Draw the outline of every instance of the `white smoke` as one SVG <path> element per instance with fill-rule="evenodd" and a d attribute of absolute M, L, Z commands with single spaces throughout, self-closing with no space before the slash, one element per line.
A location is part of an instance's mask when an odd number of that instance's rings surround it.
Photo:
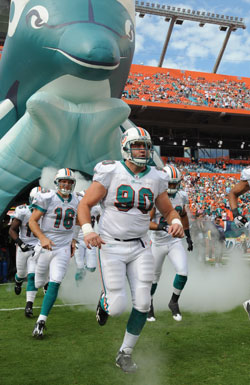
<path fill-rule="evenodd" d="M 48 189 L 55 189 L 54 178 L 58 170 L 57 168 L 49 167 L 45 167 L 42 171 L 41 177 L 39 183 L 41 187 Z M 74 191 L 78 192 L 84 190 L 86 190 L 89 186 L 91 182 L 87 180 L 78 172 L 74 172 L 76 180 L 76 184 L 75 189 Z"/>
<path fill-rule="evenodd" d="M 208 312 L 212 311 L 221 312 L 228 311 L 240 305 L 250 297 L 249 263 L 241 254 L 233 253 L 229 254 L 223 258 L 224 265 L 217 268 L 212 264 L 207 264 L 200 262 L 194 252 L 188 254 L 189 262 L 189 275 L 187 283 L 180 297 L 179 303 L 182 314 L 186 311 L 197 312 Z M 100 275 L 98 270 L 94 273 L 88 273 L 82 282 L 77 286 L 74 277 L 76 270 L 74 259 L 71 259 L 70 267 L 64 280 L 60 292 L 60 297 L 64 302 L 71 303 L 82 303 L 93 309 L 96 307 L 101 289 Z M 166 257 L 161 278 L 154 296 L 154 302 L 155 310 L 168 310 L 168 303 L 171 297 L 173 290 L 173 282 L 175 275 L 174 269 L 167 257 Z M 129 290 L 127 287 L 128 297 L 128 305 L 127 310 L 131 309 L 131 302 Z"/>

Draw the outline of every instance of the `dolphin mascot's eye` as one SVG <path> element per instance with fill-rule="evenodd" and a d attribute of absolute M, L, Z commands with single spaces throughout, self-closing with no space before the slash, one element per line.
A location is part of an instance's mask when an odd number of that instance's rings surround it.
<path fill-rule="evenodd" d="M 48 12 L 46 8 L 42 6 L 36 6 L 32 8 L 29 11 L 26 16 L 26 20 L 27 22 L 29 18 L 32 28 L 37 29 L 41 28 L 48 22 L 49 16 Z"/>
<path fill-rule="evenodd" d="M 128 38 L 132 43 L 134 40 L 134 35 L 135 37 L 134 30 L 133 26 L 130 20 L 126 20 L 125 25 L 125 32 L 128 37 Z"/>

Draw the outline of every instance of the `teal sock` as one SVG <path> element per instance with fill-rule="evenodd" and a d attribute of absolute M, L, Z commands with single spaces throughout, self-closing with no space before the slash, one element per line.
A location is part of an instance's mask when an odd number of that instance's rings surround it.
<path fill-rule="evenodd" d="M 151 296 L 153 296 L 156 290 L 158 284 L 157 283 L 153 283 L 151 287 Z"/>
<path fill-rule="evenodd" d="M 143 313 L 133 308 L 128 321 L 127 326 L 127 332 L 134 335 L 140 335 L 141 331 L 143 328 L 147 318 L 147 312 L 145 313 Z"/>
<path fill-rule="evenodd" d="M 24 278 L 19 278 L 16 272 L 15 277 L 15 281 L 18 282 L 23 282 L 24 280 Z"/>
<path fill-rule="evenodd" d="M 184 287 L 187 281 L 187 276 L 183 276 L 183 275 L 176 274 L 173 285 L 174 287 L 175 288 L 179 290 L 183 290 Z"/>
<path fill-rule="evenodd" d="M 35 287 L 34 281 L 35 275 L 34 273 L 30 273 L 29 275 L 28 273 L 27 280 L 27 284 L 26 291 L 35 291 L 39 290 Z"/>
<path fill-rule="evenodd" d="M 45 295 L 43 300 L 41 312 L 40 314 L 43 315 L 48 316 L 49 313 L 53 305 L 56 300 L 58 293 L 58 292 L 60 285 L 59 283 L 51 282 L 49 282 L 47 291 Z"/>

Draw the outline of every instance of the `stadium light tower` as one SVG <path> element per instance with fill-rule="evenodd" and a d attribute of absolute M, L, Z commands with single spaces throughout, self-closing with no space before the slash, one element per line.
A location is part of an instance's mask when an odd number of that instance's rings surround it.
<path fill-rule="evenodd" d="M 200 27 L 202 27 L 206 24 L 215 24 L 219 26 L 220 31 L 227 31 L 227 33 L 220 51 L 213 68 L 212 73 L 216 73 L 224 52 L 232 31 L 235 31 L 240 28 L 247 29 L 243 19 L 238 17 L 221 15 L 209 12 L 199 11 L 167 5 L 163 5 L 141 1 L 135 1 L 135 10 L 139 13 L 139 17 L 143 17 L 147 14 L 165 17 L 165 21 L 170 21 L 170 23 L 167 34 L 161 54 L 158 66 L 162 67 L 171 35 L 175 24 L 183 24 L 184 20 L 190 20 L 188 21 L 198 22 Z"/>

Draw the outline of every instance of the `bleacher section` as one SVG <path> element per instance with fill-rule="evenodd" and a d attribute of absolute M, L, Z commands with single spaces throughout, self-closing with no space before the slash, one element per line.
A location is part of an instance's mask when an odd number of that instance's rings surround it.
<path fill-rule="evenodd" d="M 217 111 L 221 109 L 226 112 L 228 111 L 238 113 L 250 113 L 250 78 L 214 74 L 163 68 L 138 65 L 132 65 L 128 79 L 123 94 L 123 99 L 130 104 L 160 105 L 164 107 L 178 108 L 182 107 L 203 110 Z"/>

